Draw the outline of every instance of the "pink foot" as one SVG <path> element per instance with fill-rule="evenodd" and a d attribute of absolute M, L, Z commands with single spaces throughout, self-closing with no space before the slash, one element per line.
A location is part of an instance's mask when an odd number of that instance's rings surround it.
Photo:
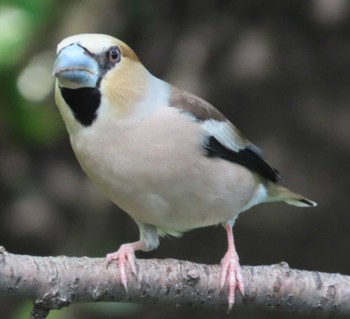
<path fill-rule="evenodd" d="M 126 266 L 130 267 L 132 273 L 137 277 L 136 263 L 136 259 L 134 254 L 135 250 L 139 250 L 143 248 L 144 243 L 140 241 L 138 242 L 125 244 L 121 245 L 118 251 L 113 253 L 107 254 L 106 259 L 107 267 L 112 261 L 116 260 L 119 268 L 120 276 L 120 281 L 127 292 L 127 285 Z"/>
<path fill-rule="evenodd" d="M 235 293 L 236 289 L 244 296 L 244 288 L 243 279 L 239 262 L 239 258 L 236 251 L 234 244 L 233 238 L 232 227 L 227 223 L 226 228 L 228 240 L 228 250 L 225 255 L 220 264 L 221 268 L 220 273 L 221 280 L 220 281 L 220 287 L 222 291 L 227 285 L 228 293 L 228 311 L 230 311 L 235 301 Z"/>

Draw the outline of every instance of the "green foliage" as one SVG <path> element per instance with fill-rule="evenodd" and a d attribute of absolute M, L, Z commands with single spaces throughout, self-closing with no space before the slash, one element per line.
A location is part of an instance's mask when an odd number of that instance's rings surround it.
<path fill-rule="evenodd" d="M 47 11 L 51 1 L 39 0 L 26 1 L 24 0 L 17 0 L 15 1 L 3 1 L 0 4 L 0 29 L 2 30 L 0 34 L 0 70 L 3 68 L 7 68 L 17 63 L 25 52 L 37 29 L 43 22 L 46 18 Z"/>
<path fill-rule="evenodd" d="M 30 50 L 33 43 L 33 39 L 37 39 L 36 34 L 48 18 L 48 14 L 52 6 L 52 1 L 40 0 L 24 1 L 26 0 L 18 0 L 16 1 L 1 1 L 0 6 L 0 82 L 3 90 L 0 114 L 0 126 L 4 135 L 14 137 L 14 143 L 21 143 L 48 144 L 55 140 L 59 135 L 62 125 L 56 109 L 48 107 L 53 105 L 52 91 L 53 80 L 38 76 L 34 71 L 40 67 L 46 70 L 46 73 L 51 73 L 51 65 L 42 57 L 42 62 L 36 59 L 36 69 L 34 67 L 30 68 L 31 64 L 26 53 Z M 27 70 L 32 72 L 32 76 L 29 75 L 19 86 L 19 79 L 22 73 Z M 45 91 L 38 93 L 36 97 L 32 84 L 43 87 Z M 29 98 L 24 92 L 30 92 L 33 94 Z M 48 95 L 50 98 L 48 103 L 47 99 Z"/>

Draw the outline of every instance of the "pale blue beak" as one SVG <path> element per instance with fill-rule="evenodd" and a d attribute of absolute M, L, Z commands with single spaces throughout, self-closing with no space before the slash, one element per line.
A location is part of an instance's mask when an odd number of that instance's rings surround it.
<path fill-rule="evenodd" d="M 53 67 L 53 75 L 57 77 L 59 86 L 61 87 L 73 89 L 90 87 L 91 88 L 95 88 L 99 79 L 99 66 L 95 59 L 83 48 L 77 44 L 73 44 L 61 49 Z"/>

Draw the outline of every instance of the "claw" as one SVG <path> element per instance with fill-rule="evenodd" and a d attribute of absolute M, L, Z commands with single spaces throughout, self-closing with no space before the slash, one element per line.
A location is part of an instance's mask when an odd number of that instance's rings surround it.
<path fill-rule="evenodd" d="M 221 278 L 220 287 L 222 292 L 227 284 L 228 292 L 228 311 L 230 311 L 235 301 L 235 291 L 238 290 L 244 296 L 244 290 L 243 279 L 240 266 L 237 258 L 229 251 L 228 251 L 224 257 L 221 262 Z"/>
<path fill-rule="evenodd" d="M 136 260 L 134 252 L 136 250 L 142 249 L 143 242 L 136 242 L 134 243 L 124 244 L 120 246 L 119 251 L 112 253 L 106 255 L 106 261 L 107 267 L 112 261 L 116 260 L 119 268 L 120 276 L 120 281 L 126 292 L 128 292 L 127 280 L 126 271 L 126 267 L 128 266 L 133 274 L 137 277 L 137 273 Z"/>
<path fill-rule="evenodd" d="M 220 264 L 221 268 L 220 273 L 220 287 L 222 292 L 227 285 L 228 293 L 228 313 L 231 309 L 235 301 L 235 291 L 238 290 L 244 297 L 244 289 L 243 278 L 240 265 L 238 256 L 234 245 L 232 229 L 231 225 L 226 225 L 227 234 L 228 238 L 228 250 L 225 255 Z"/>

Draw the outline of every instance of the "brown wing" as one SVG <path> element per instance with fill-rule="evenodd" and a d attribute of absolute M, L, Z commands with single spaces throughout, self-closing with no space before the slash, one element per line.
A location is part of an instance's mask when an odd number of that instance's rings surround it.
<path fill-rule="evenodd" d="M 219 111 L 215 107 L 204 100 L 192 94 L 173 87 L 170 95 L 169 106 L 178 108 L 181 111 L 192 115 L 197 120 L 204 130 L 208 132 L 208 135 L 202 146 L 206 156 L 213 157 L 219 157 L 224 159 L 244 166 L 265 178 L 274 182 L 278 182 L 280 178 L 278 171 L 270 166 L 262 157 L 262 151 L 243 136 L 241 132 Z"/>

